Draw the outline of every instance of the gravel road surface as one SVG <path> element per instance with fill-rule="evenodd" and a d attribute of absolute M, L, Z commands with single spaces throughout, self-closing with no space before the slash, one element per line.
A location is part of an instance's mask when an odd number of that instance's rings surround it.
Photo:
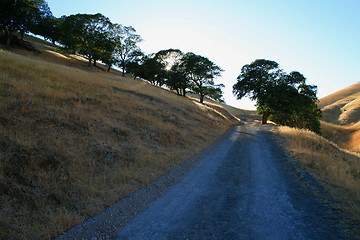
<path fill-rule="evenodd" d="M 342 229 L 338 218 L 323 199 L 327 197 L 321 188 L 292 160 L 274 139 L 274 134 L 265 130 L 262 126 L 252 123 L 235 127 L 217 144 L 206 152 L 199 162 L 191 161 L 160 178 L 150 186 L 121 201 L 98 216 L 62 235 L 57 239 L 132 239 L 137 240 L 160 239 L 350 239 Z"/>

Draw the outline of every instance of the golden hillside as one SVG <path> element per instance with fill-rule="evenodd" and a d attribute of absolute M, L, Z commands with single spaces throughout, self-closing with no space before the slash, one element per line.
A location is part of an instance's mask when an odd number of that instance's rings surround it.
<path fill-rule="evenodd" d="M 360 239 L 360 224 L 360 154 L 346 151 L 327 139 L 308 130 L 291 128 L 282 126 L 275 129 L 274 131 L 282 135 L 285 140 L 285 146 L 288 150 L 306 170 L 311 176 L 323 186 L 327 193 L 331 195 L 335 201 L 330 204 L 335 212 L 345 216 L 345 224 L 352 227 L 346 230 L 356 239 Z M 342 126 L 338 126 L 331 124 L 326 124 L 325 127 L 330 127 L 340 132 L 337 138 L 348 137 L 347 135 L 353 131 L 351 128 L 345 128 Z M 342 138 L 337 140 L 343 141 Z M 360 127 L 359 124 L 355 127 Z"/>
<path fill-rule="evenodd" d="M 342 148 L 355 152 L 359 152 L 360 154 L 360 123 L 355 124 L 346 126 L 342 126 L 322 121 L 321 124 L 323 136 L 332 141 L 336 143 Z"/>
<path fill-rule="evenodd" d="M 0 192 L 1 224 L 0 239 L 49 239 L 92 216 L 117 201 L 149 183 L 175 166 L 202 150 L 224 133 L 229 126 L 237 121 L 219 105 L 209 106 L 199 104 L 188 98 L 180 97 L 169 91 L 151 85 L 143 81 L 121 76 L 116 71 L 106 72 L 96 68 L 90 68 L 79 56 L 58 53 L 54 51 L 55 46 L 47 44 L 41 46 L 42 54 L 19 51 L 11 52 L 0 50 L 0 158 Z"/>
<path fill-rule="evenodd" d="M 323 121 L 340 125 L 347 125 L 357 123 L 360 119 L 360 82 L 355 84 L 321 99 L 320 98 L 319 106 L 323 112 Z"/>
<path fill-rule="evenodd" d="M 321 99 L 319 105 L 322 109 L 323 113 L 323 120 L 321 124 L 323 135 L 330 140 L 336 143 L 341 147 L 356 152 L 360 152 L 360 82 L 339 91 Z"/>

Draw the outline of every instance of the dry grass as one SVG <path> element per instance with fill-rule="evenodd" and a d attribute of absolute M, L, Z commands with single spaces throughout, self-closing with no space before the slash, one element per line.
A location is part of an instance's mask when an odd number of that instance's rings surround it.
<path fill-rule="evenodd" d="M 217 109 L 217 107 L 221 111 L 225 111 L 226 113 L 231 115 L 235 117 L 245 119 L 250 121 L 257 120 L 261 120 L 261 116 L 257 114 L 255 110 L 247 110 L 241 109 L 224 104 L 205 97 L 204 100 L 205 105 Z M 188 95 L 191 99 L 196 100 L 194 99 L 199 99 L 199 95 L 190 93 Z"/>
<path fill-rule="evenodd" d="M 341 147 L 351 151 L 360 153 L 360 121 L 359 123 L 360 115 L 360 82 L 321 99 L 320 100 L 319 105 L 322 109 L 323 117 L 321 125 L 323 136 L 339 145 Z"/>
<path fill-rule="evenodd" d="M 342 126 L 325 122 L 321 122 L 321 124 L 322 132 L 323 136 L 339 145 L 341 147 L 350 151 L 356 152 L 360 153 L 360 123 L 350 125 Z"/>
<path fill-rule="evenodd" d="M 360 154 L 349 152 L 341 149 L 335 144 L 322 137 L 318 136 L 313 132 L 286 127 L 279 127 L 276 131 L 285 137 L 287 148 L 315 179 L 324 186 L 334 199 L 341 202 L 340 209 L 345 215 L 350 217 L 348 224 L 360 225 Z M 360 229 L 349 229 L 356 237 L 360 237 Z"/>
<path fill-rule="evenodd" d="M 90 217 L 125 196 L 149 183 L 173 167 L 210 144 L 237 120 L 212 108 L 197 104 L 190 100 L 150 85 L 142 81 L 122 78 L 112 73 L 106 73 L 93 68 L 74 68 L 49 62 L 48 56 L 43 54 L 29 57 L 0 50 L 0 159 L 0 215 L 0 239 L 49 239 Z M 51 61 L 62 63 L 67 57 L 58 58 L 54 53 Z M 87 64 L 79 62 L 83 67 Z M 41 57 L 45 56 L 46 62 Z"/>
<path fill-rule="evenodd" d="M 320 99 L 319 104 L 318 104 L 320 108 L 323 108 L 336 102 L 347 97 L 357 93 L 360 92 L 360 82 L 357 83 L 352 85 L 344 89 L 338 91 L 332 94 Z"/>
<path fill-rule="evenodd" d="M 78 54 L 74 54 L 66 53 L 60 50 L 58 46 L 38 38 L 25 34 L 24 39 L 25 41 L 29 41 L 35 48 L 41 52 L 41 54 L 29 51 L 24 49 L 14 48 L 11 50 L 14 52 L 30 58 L 53 63 L 68 66 L 72 68 L 83 69 L 81 70 L 87 71 L 89 70 L 88 63 L 87 59 L 82 56 Z M 104 65 L 98 64 L 97 68 L 102 70 L 107 69 Z M 112 72 L 117 72 L 113 70 Z"/>
<path fill-rule="evenodd" d="M 353 124 L 358 122 L 360 118 L 360 82 L 349 87 L 339 91 L 324 98 L 320 99 L 319 105 L 322 109 L 323 113 L 323 121 L 340 125 L 346 125 Z"/>

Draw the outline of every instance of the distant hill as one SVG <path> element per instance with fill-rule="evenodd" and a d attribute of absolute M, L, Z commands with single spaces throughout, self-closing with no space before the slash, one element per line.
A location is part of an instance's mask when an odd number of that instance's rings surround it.
<path fill-rule="evenodd" d="M 346 88 L 321 99 L 319 105 L 323 112 L 323 121 L 330 123 L 341 125 L 347 125 L 357 123 L 360 119 L 360 82 L 357 83 Z"/>
<path fill-rule="evenodd" d="M 320 100 L 319 105 L 323 112 L 322 127 L 323 135 L 330 140 L 338 144 L 339 146 L 352 151 L 360 152 L 360 82 L 357 83 L 323 98 Z"/>

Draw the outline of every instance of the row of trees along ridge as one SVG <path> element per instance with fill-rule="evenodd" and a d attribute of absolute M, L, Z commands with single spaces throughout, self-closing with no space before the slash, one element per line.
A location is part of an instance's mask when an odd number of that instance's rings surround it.
<path fill-rule="evenodd" d="M 184 54 L 179 50 L 170 49 L 160 51 L 154 54 L 145 55 L 137 45 L 142 41 L 141 37 L 132 26 L 125 26 L 111 22 L 109 18 L 99 13 L 95 14 L 78 14 L 57 18 L 53 16 L 46 1 L 42 0 L 1 0 L 0 15 L 0 26 L 3 30 L 6 47 L 10 47 L 15 32 L 21 32 L 21 41 L 25 33 L 31 32 L 53 42 L 58 42 L 62 47 L 63 51 L 81 54 L 87 58 L 90 65 L 96 66 L 97 61 L 101 61 L 108 66 L 108 72 L 114 64 L 122 70 L 122 77 L 127 72 L 159 86 L 165 85 L 174 90 L 180 95 L 185 96 L 187 89 L 199 94 L 201 104 L 206 94 L 216 100 L 222 101 L 222 84 L 215 85 L 213 79 L 220 76 L 222 69 L 205 57 L 191 53 Z"/>
<path fill-rule="evenodd" d="M 188 89 L 200 95 L 200 103 L 203 103 L 204 96 L 209 96 L 215 100 L 223 102 L 222 88 L 225 86 L 222 84 L 215 85 L 214 78 L 220 76 L 223 70 L 218 66 L 207 58 L 193 53 L 192 52 L 184 53 L 177 49 L 169 49 L 167 50 L 162 50 L 154 54 L 151 54 L 140 59 L 129 62 L 127 71 L 135 76 L 149 80 L 152 83 L 159 86 L 166 85 L 172 90 L 176 91 L 178 95 L 186 96 L 187 90 Z"/>
<path fill-rule="evenodd" d="M 102 14 L 78 14 L 57 18 L 53 16 L 45 0 L 1 0 L 0 13 L 0 26 L 3 30 L 6 45 L 10 47 L 14 32 L 20 32 L 22 37 L 27 32 L 42 36 L 46 39 L 59 43 L 65 51 L 82 54 L 88 59 L 89 65 L 94 64 L 99 60 L 106 64 L 109 70 L 114 64 L 121 68 L 123 77 L 126 73 L 145 79 L 151 83 L 160 86 L 165 85 L 184 97 L 189 90 L 199 94 L 201 104 L 207 95 L 218 101 L 222 101 L 222 84 L 214 85 L 214 79 L 220 76 L 223 70 L 207 58 L 190 52 L 184 53 L 177 49 L 162 50 L 156 53 L 145 55 L 137 44 L 143 40 L 133 27 L 114 23 Z M 279 64 L 273 61 L 263 59 L 259 59 L 242 67 L 237 83 L 233 87 L 233 91 L 239 100 L 246 95 L 257 102 L 257 112 L 263 115 L 262 122 L 266 123 L 268 118 L 279 124 L 308 129 L 320 133 L 320 127 L 321 111 L 317 108 L 316 86 L 306 84 L 306 78 L 300 73 L 295 71 L 287 74 L 280 69 Z"/>

